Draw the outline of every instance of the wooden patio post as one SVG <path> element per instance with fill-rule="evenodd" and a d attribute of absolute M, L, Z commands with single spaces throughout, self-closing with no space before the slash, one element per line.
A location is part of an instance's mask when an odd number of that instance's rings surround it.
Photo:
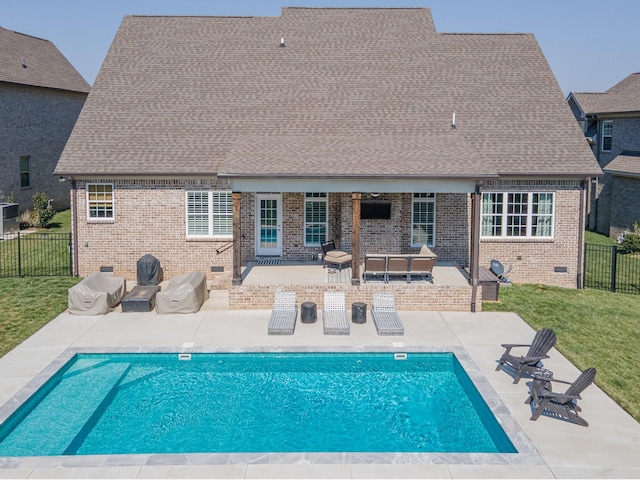
<path fill-rule="evenodd" d="M 479 181 L 476 186 L 475 190 L 472 194 L 472 211 L 471 234 L 470 276 L 472 288 L 471 308 L 471 312 L 476 312 L 476 300 L 478 284 L 479 268 L 480 225 L 481 221 L 481 195 L 480 188 L 481 184 Z"/>
<path fill-rule="evenodd" d="M 351 281 L 352 285 L 360 285 L 359 267 L 360 249 L 360 223 L 361 201 L 361 193 L 352 193 L 352 277 Z"/>
<path fill-rule="evenodd" d="M 242 284 L 241 269 L 241 234 L 242 230 L 241 219 L 241 192 L 232 192 L 233 214 L 233 256 L 232 279 L 232 286 L 238 286 Z"/>

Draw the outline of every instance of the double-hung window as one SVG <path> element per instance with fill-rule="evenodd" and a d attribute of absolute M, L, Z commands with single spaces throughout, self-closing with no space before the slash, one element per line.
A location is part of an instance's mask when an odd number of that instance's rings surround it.
<path fill-rule="evenodd" d="M 516 237 L 553 238 L 554 210 L 554 193 L 550 192 L 533 193 L 527 192 L 497 193 L 490 192 L 482 194 L 482 208 L 481 237 Z"/>
<path fill-rule="evenodd" d="M 21 188 L 26 188 L 31 187 L 30 178 L 30 156 L 21 156 L 20 159 L 20 184 Z"/>
<path fill-rule="evenodd" d="M 414 193 L 412 200 L 412 214 L 411 237 L 411 246 L 418 247 L 425 244 L 433 248 L 435 237 L 435 193 Z"/>
<path fill-rule="evenodd" d="M 613 121 L 603 121 L 602 126 L 602 142 L 601 151 L 612 151 L 612 145 Z"/>
<path fill-rule="evenodd" d="M 187 191 L 186 196 L 187 218 L 187 237 L 209 237 L 213 238 L 232 237 L 233 233 L 233 204 L 231 191 Z"/>
<path fill-rule="evenodd" d="M 304 212 L 304 246 L 319 246 L 321 242 L 326 241 L 328 226 L 328 217 L 327 213 L 328 207 L 328 200 L 327 193 L 305 193 Z"/>
<path fill-rule="evenodd" d="M 87 206 L 88 218 L 90 220 L 114 220 L 114 207 L 113 184 L 90 184 L 92 183 L 86 185 Z"/>

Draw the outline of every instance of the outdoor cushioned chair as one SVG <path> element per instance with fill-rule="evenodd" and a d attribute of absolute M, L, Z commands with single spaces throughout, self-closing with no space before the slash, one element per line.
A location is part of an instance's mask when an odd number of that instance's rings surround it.
<path fill-rule="evenodd" d="M 323 324 L 323 333 L 326 335 L 350 335 L 350 326 L 346 311 L 345 292 L 332 292 L 325 292 L 322 312 Z"/>
<path fill-rule="evenodd" d="M 275 294 L 273 310 L 268 325 L 268 335 L 293 335 L 295 330 L 297 315 L 296 296 L 296 292 L 276 292 Z"/>
<path fill-rule="evenodd" d="M 70 313 L 77 315 L 98 315 L 107 313 L 120 303 L 126 292 L 126 280 L 122 277 L 115 276 L 108 273 L 94 272 L 77 284 L 68 290 L 68 308 Z"/>
<path fill-rule="evenodd" d="M 538 368 L 538 363 L 543 359 L 549 358 L 548 353 L 555 344 L 556 340 L 556 334 L 550 329 L 543 329 L 536 333 L 531 345 L 515 344 L 501 344 L 506 349 L 498 362 L 496 371 L 500 371 L 505 364 L 510 366 L 515 372 L 515 377 L 513 383 L 518 383 L 524 373 L 533 374 Z M 511 350 L 518 347 L 530 347 L 524 356 L 518 356 L 511 354 Z"/>
<path fill-rule="evenodd" d="M 534 373 L 534 379 L 531 385 L 530 394 L 525 403 L 533 405 L 533 414 L 530 419 L 534 421 L 546 410 L 555 416 L 562 418 L 586 427 L 588 423 L 578 415 L 581 409 L 576 402 L 581 398 L 580 394 L 595 380 L 596 374 L 596 368 L 587 368 L 573 383 L 542 376 L 536 376 Z M 552 382 L 561 383 L 570 385 L 564 393 L 557 393 L 552 391 Z"/>
<path fill-rule="evenodd" d="M 366 254 L 365 257 L 363 275 L 363 281 L 366 282 L 368 276 L 376 277 L 381 276 L 384 282 L 387 283 L 387 255 L 378 255 Z"/>
<path fill-rule="evenodd" d="M 166 290 L 156 293 L 156 311 L 158 314 L 181 313 L 193 313 L 198 312 L 208 295 L 205 273 L 199 272 L 193 272 L 176 277 L 171 279 L 168 284 Z"/>
<path fill-rule="evenodd" d="M 373 319 L 378 335 L 382 336 L 395 335 L 404 335 L 404 327 L 395 309 L 395 302 L 393 293 L 373 293 L 372 313 Z"/>
<path fill-rule="evenodd" d="M 321 247 L 324 255 L 323 260 L 323 268 L 328 266 L 340 270 L 351 266 L 352 256 L 346 252 L 336 249 L 334 240 L 330 240 L 321 243 Z"/>

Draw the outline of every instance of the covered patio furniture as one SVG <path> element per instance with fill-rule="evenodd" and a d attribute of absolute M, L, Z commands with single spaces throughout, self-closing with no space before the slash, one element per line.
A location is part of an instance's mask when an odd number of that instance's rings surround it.
<path fill-rule="evenodd" d="M 268 335 L 293 335 L 295 330 L 297 315 L 296 296 L 295 292 L 288 291 L 286 292 L 275 292 L 273 309 L 271 315 L 268 325 Z"/>
<path fill-rule="evenodd" d="M 323 267 L 328 267 L 335 268 L 339 270 L 350 267 L 352 260 L 352 256 L 348 253 L 344 251 L 336 249 L 334 240 L 330 240 L 321 243 L 321 247 L 323 251 Z"/>
<path fill-rule="evenodd" d="M 162 279 L 162 272 L 159 260 L 151 254 L 146 254 L 137 261 L 137 284 L 140 286 L 145 286 L 158 285 Z"/>
<path fill-rule="evenodd" d="M 156 312 L 159 314 L 182 313 L 194 313 L 199 311 L 202 305 L 207 298 L 208 293 L 205 273 L 199 272 L 193 272 L 176 277 L 170 280 L 167 286 L 166 290 L 158 292 L 156 296 Z"/>
<path fill-rule="evenodd" d="M 126 282 L 125 278 L 102 272 L 94 272 L 77 284 L 68 290 L 68 308 L 70 313 L 77 315 L 98 315 L 107 313 L 120 303 L 126 292 Z"/>
<path fill-rule="evenodd" d="M 322 311 L 323 325 L 323 333 L 326 335 L 350 335 L 350 325 L 348 320 L 346 308 L 345 293 L 331 291 L 324 294 L 324 302 Z"/>
<path fill-rule="evenodd" d="M 404 335 L 404 326 L 397 313 L 395 307 L 395 301 L 393 293 L 374 293 L 373 297 L 372 314 L 378 335 L 382 336 L 397 335 Z"/>
<path fill-rule="evenodd" d="M 513 384 L 518 383 L 524 373 L 532 374 L 538 367 L 539 362 L 544 359 L 549 358 L 548 353 L 555 344 L 556 340 L 556 334 L 550 329 L 543 329 L 536 333 L 531 345 L 521 344 L 501 344 L 505 351 L 499 360 L 495 371 L 500 371 L 505 364 L 510 366 L 514 370 L 515 374 Z M 525 355 L 517 356 L 511 353 L 512 348 L 529 347 Z"/>
<path fill-rule="evenodd" d="M 596 368 L 589 368 L 583 372 L 573 383 L 546 377 L 534 375 L 534 379 L 531 385 L 530 394 L 525 403 L 533 405 L 533 413 L 530 420 L 536 421 L 545 409 L 553 415 L 586 427 L 588 423 L 578 415 L 581 409 L 576 402 L 581 398 L 580 394 L 595 380 L 596 374 Z M 552 391 L 552 382 L 570 385 L 564 393 L 557 393 Z"/>

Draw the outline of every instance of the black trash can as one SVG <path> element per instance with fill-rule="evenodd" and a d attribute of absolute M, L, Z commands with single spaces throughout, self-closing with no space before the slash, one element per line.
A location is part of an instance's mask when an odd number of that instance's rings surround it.
<path fill-rule="evenodd" d="M 301 305 L 301 322 L 307 324 L 311 323 L 315 323 L 317 319 L 317 308 L 315 303 L 311 302 L 303 302 Z"/>
<path fill-rule="evenodd" d="M 352 322 L 354 323 L 361 324 L 366 323 L 366 307 L 367 307 L 366 303 L 356 302 L 352 304 Z"/>

